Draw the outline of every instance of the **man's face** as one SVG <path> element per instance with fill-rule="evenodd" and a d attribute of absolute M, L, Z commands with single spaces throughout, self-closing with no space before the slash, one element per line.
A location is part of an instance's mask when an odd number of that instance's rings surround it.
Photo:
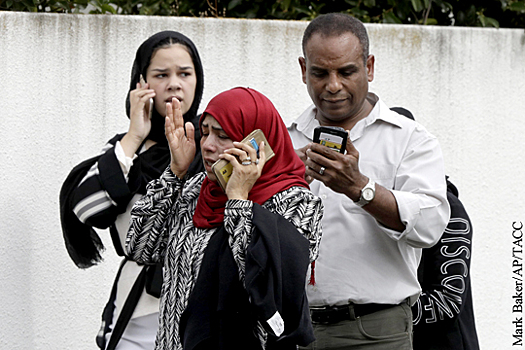
<path fill-rule="evenodd" d="M 305 58 L 299 58 L 302 71 L 303 82 L 307 85 L 308 93 L 318 110 L 316 118 L 322 123 L 329 124 L 342 124 L 350 120 L 358 120 L 364 117 L 365 101 L 368 90 L 368 83 L 373 80 L 374 68 L 374 55 L 369 55 L 366 65 L 364 64 L 361 45 L 357 37 L 350 33 L 344 33 L 340 35 L 326 37 L 315 33 L 309 40 L 305 48 Z"/>

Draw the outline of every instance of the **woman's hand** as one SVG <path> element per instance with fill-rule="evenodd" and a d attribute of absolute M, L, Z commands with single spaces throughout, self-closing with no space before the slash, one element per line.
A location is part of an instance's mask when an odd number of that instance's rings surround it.
<path fill-rule="evenodd" d="M 246 200 L 255 183 L 261 175 L 266 160 L 264 140 L 259 146 L 259 159 L 257 156 L 257 152 L 252 146 L 238 142 L 233 143 L 235 147 L 227 150 L 218 157 L 228 160 L 232 164 L 233 168 L 232 174 L 226 186 L 226 194 L 229 199 L 241 199 Z"/>
<path fill-rule="evenodd" d="M 185 124 L 182 114 L 180 102 L 175 98 L 173 98 L 171 103 L 166 104 L 167 115 L 165 119 L 165 133 L 170 148 L 171 158 L 170 166 L 173 173 L 182 180 L 189 167 L 195 156 L 196 148 L 194 136 L 194 126 L 190 121 Z"/>
<path fill-rule="evenodd" d="M 127 157 L 132 157 L 147 136 L 148 136 L 151 129 L 151 121 L 149 117 L 149 108 L 155 108 L 153 104 L 147 108 L 145 104 L 149 104 L 149 99 L 155 97 L 155 92 L 153 89 L 149 89 L 149 85 L 147 83 L 141 86 L 141 84 L 137 83 L 137 88 L 130 92 L 130 124 L 128 132 L 121 141 L 122 146 Z"/>

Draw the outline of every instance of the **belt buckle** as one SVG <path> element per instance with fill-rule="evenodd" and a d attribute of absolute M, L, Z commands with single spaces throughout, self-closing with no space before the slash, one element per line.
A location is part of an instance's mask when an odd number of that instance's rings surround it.
<path fill-rule="evenodd" d="M 325 311 L 329 309 L 329 308 L 333 308 L 330 306 L 326 306 L 326 305 L 324 306 L 310 306 L 309 308 L 311 312 L 314 311 Z"/>
<path fill-rule="evenodd" d="M 323 318 L 322 313 L 329 311 L 330 306 L 311 306 L 310 309 L 310 316 L 312 323 L 320 324 L 324 324 L 327 322 L 323 322 Z"/>
<path fill-rule="evenodd" d="M 317 312 L 321 313 L 329 311 L 330 306 L 310 306 L 310 315 L 313 321 L 314 315 L 320 316 L 319 315 Z"/>
<path fill-rule="evenodd" d="M 344 312 L 346 305 L 342 305 L 340 306 L 330 306 L 310 307 L 310 315 L 312 323 L 319 324 L 332 324 L 337 323 L 345 319 Z"/>

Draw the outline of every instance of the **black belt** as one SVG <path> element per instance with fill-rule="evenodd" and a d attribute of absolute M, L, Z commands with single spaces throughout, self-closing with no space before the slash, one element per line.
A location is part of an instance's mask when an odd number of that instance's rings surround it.
<path fill-rule="evenodd" d="M 340 305 L 321 307 L 311 307 L 310 310 L 311 319 L 313 323 L 327 324 L 331 324 L 346 320 L 350 320 L 370 314 L 397 306 L 393 304 L 351 304 L 345 305 Z M 353 316 L 351 311 L 351 310 L 353 310 Z"/>

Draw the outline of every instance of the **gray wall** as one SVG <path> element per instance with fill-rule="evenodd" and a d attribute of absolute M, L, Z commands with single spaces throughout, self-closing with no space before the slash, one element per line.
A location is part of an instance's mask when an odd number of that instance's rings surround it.
<path fill-rule="evenodd" d="M 112 135 L 127 130 L 124 103 L 134 54 L 140 43 L 155 32 L 167 29 L 178 30 L 192 38 L 199 49 L 205 66 L 205 92 L 201 111 L 212 96 L 231 87 L 242 85 L 258 89 L 271 99 L 286 121 L 290 121 L 310 104 L 296 59 L 301 55 L 300 41 L 306 22 L 184 18 L 35 14 L 0 12 L 0 153 L 1 226 L 0 291 L 0 349 L 93 349 L 102 307 L 107 298 L 118 263 L 107 233 L 101 233 L 107 247 L 104 264 L 87 270 L 77 270 L 67 255 L 61 235 L 58 208 L 58 194 L 62 181 L 75 164 L 95 154 Z M 521 120 L 525 106 L 525 32 L 521 30 L 379 25 L 368 25 L 371 41 L 371 51 L 376 57 L 376 76 L 370 88 L 391 105 L 407 107 L 441 141 L 448 173 L 456 184 L 473 222 L 475 235 L 473 248 L 472 275 L 475 308 L 481 345 L 485 349 L 511 349 L 513 321 L 512 306 L 515 282 L 512 278 L 512 222 L 525 220 L 523 175 L 525 161 L 523 155 L 525 127 Z"/>

